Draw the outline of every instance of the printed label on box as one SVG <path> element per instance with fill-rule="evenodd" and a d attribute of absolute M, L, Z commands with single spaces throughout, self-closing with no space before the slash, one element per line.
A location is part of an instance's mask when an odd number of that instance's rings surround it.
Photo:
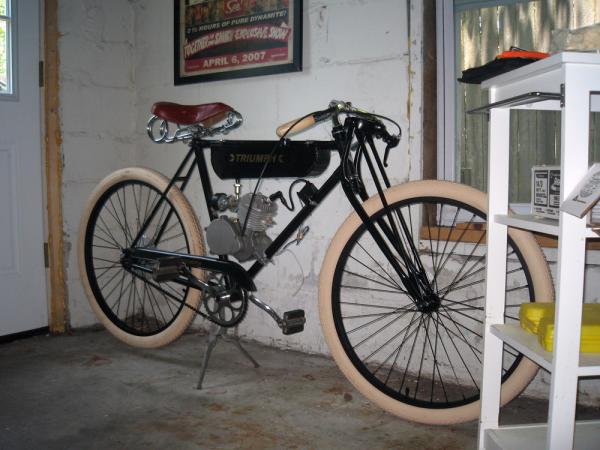
<path fill-rule="evenodd" d="M 548 205 L 549 207 L 558 208 L 560 207 L 560 185 L 561 175 L 560 170 L 549 170 L 549 192 Z"/>
<path fill-rule="evenodd" d="M 560 191 L 561 175 L 559 166 L 534 166 L 532 169 L 532 195 L 531 210 L 533 214 L 544 217 L 553 218 L 558 218 L 559 214 L 560 200 Z"/>
<path fill-rule="evenodd" d="M 548 171 L 534 171 L 534 184 L 535 188 L 534 197 L 534 205 L 537 206 L 544 206 L 544 207 L 548 205 Z"/>

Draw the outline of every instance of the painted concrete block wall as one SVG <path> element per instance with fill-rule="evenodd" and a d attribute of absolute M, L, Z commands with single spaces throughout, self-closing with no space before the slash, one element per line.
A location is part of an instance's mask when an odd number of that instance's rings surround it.
<path fill-rule="evenodd" d="M 420 91 L 411 93 L 411 86 L 420 83 L 415 74 L 420 72 L 419 59 L 411 53 L 408 2 L 393 0 L 358 1 L 354 0 L 305 0 L 304 5 L 303 72 L 173 87 L 172 2 L 150 0 L 134 3 L 136 36 L 135 75 L 137 123 L 136 160 L 142 165 L 170 174 L 187 149 L 183 144 L 159 145 L 150 142 L 144 131 L 152 103 L 164 100 L 191 104 L 220 101 L 231 105 L 244 116 L 244 126 L 227 136 L 232 139 L 276 139 L 274 131 L 279 124 L 314 110 L 325 108 L 332 98 L 348 100 L 366 109 L 390 116 L 399 122 L 404 132 L 402 144 L 394 151 L 392 175 L 395 183 L 420 176 L 420 130 L 413 134 L 414 141 L 409 148 L 412 123 L 419 123 Z M 305 309 L 307 317 L 306 332 L 291 336 L 283 336 L 273 320 L 255 307 L 251 307 L 247 318 L 240 326 L 240 334 L 270 344 L 321 353 L 327 353 L 319 322 L 317 299 L 317 290 L 321 261 L 334 232 L 350 211 L 350 206 L 341 192 L 334 192 L 306 223 L 311 230 L 304 242 L 281 255 L 257 277 L 258 296 L 280 312 L 300 308 Z M 287 192 L 290 180 L 267 180 L 261 186 L 260 191 L 267 195 L 279 190 Z M 281 206 L 275 220 L 279 224 L 268 233 L 273 237 L 292 216 Z M 221 181 L 212 174 L 215 192 L 233 193 L 233 181 Z M 301 137 L 330 138 L 328 126 L 320 126 Z M 200 205 L 201 192 L 193 189 L 188 196 L 194 205 Z M 206 210 L 198 209 L 203 228 L 208 225 Z M 243 181 L 243 192 L 250 192 L 254 186 L 254 181 Z M 312 181 L 319 186 L 334 167 L 333 163 L 327 173 Z"/>
<path fill-rule="evenodd" d="M 134 54 L 133 9 L 130 2 L 122 0 L 60 0 L 58 18 L 61 36 L 59 40 L 60 64 L 60 110 L 63 144 L 63 206 L 66 253 L 66 273 L 71 323 L 74 327 L 89 325 L 96 322 L 83 293 L 77 266 L 77 245 L 79 221 L 87 198 L 95 186 L 105 176 L 116 169 L 134 164 L 135 94 L 132 63 Z"/>

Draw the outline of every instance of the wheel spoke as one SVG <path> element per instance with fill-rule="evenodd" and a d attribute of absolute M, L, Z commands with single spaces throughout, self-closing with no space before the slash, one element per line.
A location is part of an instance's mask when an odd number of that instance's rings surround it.
<path fill-rule="evenodd" d="M 399 289 L 397 285 L 392 285 L 378 281 L 363 275 L 347 270 L 343 271 L 346 273 L 371 282 L 382 286 L 391 288 L 392 289 L 396 289 L 400 292 L 406 293 L 403 289 Z"/>
<path fill-rule="evenodd" d="M 340 287 L 348 289 L 364 290 L 368 291 L 379 292 L 385 293 L 398 294 L 398 291 L 393 291 L 381 289 L 370 288 L 362 286 L 341 285 Z"/>
<path fill-rule="evenodd" d="M 382 264 L 382 263 L 375 259 L 371 253 L 359 242 L 357 244 L 368 257 L 375 263 L 377 267 L 383 271 L 389 278 L 393 280 L 392 276 L 389 272 L 385 270 Z M 401 260 L 396 257 L 396 261 L 400 264 L 400 267 L 404 270 L 406 270 L 406 267 Z"/>
<path fill-rule="evenodd" d="M 401 286 L 397 283 L 395 281 L 381 266 L 379 263 L 377 263 L 378 267 L 383 270 L 383 272 L 388 276 L 386 277 L 382 276 L 382 275 L 366 264 L 359 260 L 353 256 L 350 256 L 350 258 L 358 263 L 369 271 L 383 280 L 389 282 L 399 289 L 401 289 Z"/>
<path fill-rule="evenodd" d="M 397 308 L 395 307 L 383 305 L 379 305 L 370 303 L 368 304 L 364 303 L 348 302 L 340 302 L 340 304 L 349 305 L 360 306 L 374 308 L 379 308 L 396 310 Z"/>
<path fill-rule="evenodd" d="M 449 366 L 452 372 L 454 379 L 454 386 L 460 386 L 460 382 L 459 377 L 456 371 L 454 364 L 452 364 L 452 359 L 449 353 L 444 340 L 440 339 L 441 344 Z M 436 313 L 436 318 L 434 318 L 436 325 L 436 329 L 439 329 L 440 322 L 439 317 Z M 446 394 L 446 401 L 446 402 L 450 401 Z M 462 398 L 465 398 L 464 393 Z M 445 394 L 447 393 L 444 391 Z M 443 328 L 443 324 L 442 325 Z"/>
<path fill-rule="evenodd" d="M 355 345 L 354 347 L 355 351 L 359 347 L 368 342 L 388 328 L 402 318 L 400 316 L 395 318 L 391 321 L 381 327 L 376 331 L 369 336 L 365 338 Z M 382 346 L 368 356 L 364 360 L 365 362 L 369 360 L 372 356 L 380 350 L 384 346 Z"/>
<path fill-rule="evenodd" d="M 476 244 L 472 248 L 470 253 L 467 257 L 467 260 L 463 264 L 459 271 L 455 274 L 454 278 L 449 284 L 448 290 L 452 289 L 452 288 L 457 282 L 456 280 L 460 279 L 462 275 L 472 258 L 476 259 L 475 261 L 466 272 L 468 274 L 474 267 L 477 264 L 481 261 L 481 257 L 475 257 L 474 255 L 484 237 L 484 233 L 482 233 L 479 239 Z M 451 256 L 449 254 L 448 258 Z"/>
<path fill-rule="evenodd" d="M 384 314 L 379 314 L 377 318 L 370 321 L 355 328 L 348 330 L 346 334 L 351 334 L 362 329 L 389 317 L 395 314 L 402 313 L 396 318 L 399 319 L 401 318 L 407 313 L 412 311 L 409 310 L 398 309 Z"/>
<path fill-rule="evenodd" d="M 480 351 L 470 344 L 464 337 L 464 335 L 460 336 L 456 335 L 453 331 L 446 327 L 443 321 L 439 320 L 439 322 L 445 330 L 450 339 L 450 341 L 454 347 L 458 356 L 461 361 L 463 366 L 467 372 L 474 386 L 476 386 L 478 393 L 479 389 L 477 382 L 468 365 L 465 361 L 463 353 L 459 350 L 453 337 L 466 344 L 478 360 L 480 362 L 481 362 L 477 354 Z M 438 320 L 440 316 L 438 313 Z"/>

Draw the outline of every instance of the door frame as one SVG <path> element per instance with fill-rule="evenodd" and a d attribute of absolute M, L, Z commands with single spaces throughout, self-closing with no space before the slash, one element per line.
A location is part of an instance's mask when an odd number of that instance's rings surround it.
<path fill-rule="evenodd" d="M 62 334 L 69 330 L 67 295 L 65 280 L 62 198 L 62 136 L 59 112 L 60 103 L 59 92 L 59 66 L 60 62 L 58 50 L 59 29 L 58 24 L 58 0 L 42 0 L 40 4 L 43 19 L 42 42 L 42 52 L 44 60 L 43 81 L 43 104 L 42 108 L 43 120 L 46 206 L 47 236 L 47 274 L 49 282 L 49 329 L 52 334 Z"/>

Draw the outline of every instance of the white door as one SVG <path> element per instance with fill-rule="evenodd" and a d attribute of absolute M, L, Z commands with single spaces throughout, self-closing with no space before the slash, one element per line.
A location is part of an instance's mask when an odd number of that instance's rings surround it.
<path fill-rule="evenodd" d="M 40 21 L 38 0 L 0 0 L 0 30 L 5 30 L 0 39 L 6 43 L 0 63 L 4 63 L 0 73 L 0 336 L 36 329 L 48 326 L 48 308 L 43 248 L 44 241 L 41 143 L 40 134 L 39 39 Z"/>

